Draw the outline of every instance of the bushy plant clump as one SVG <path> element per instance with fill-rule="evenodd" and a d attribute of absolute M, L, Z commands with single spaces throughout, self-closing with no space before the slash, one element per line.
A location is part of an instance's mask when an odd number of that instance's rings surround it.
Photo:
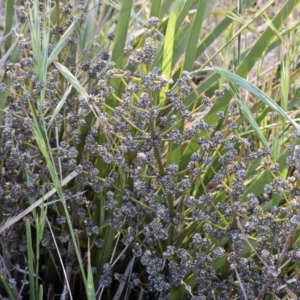
<path fill-rule="evenodd" d="M 12 218 L 39 199 L 45 197 L 40 209 L 35 209 L 22 220 L 2 233 L 1 272 L 5 275 L 14 294 L 23 293 L 24 298 L 28 297 L 29 291 L 24 280 L 29 259 L 29 234 L 24 228 L 25 219 L 31 223 L 32 245 L 38 245 L 32 254 L 36 285 L 42 284 L 44 293 L 60 294 L 66 291 L 67 280 L 74 299 L 84 299 L 85 279 L 75 249 L 79 248 L 85 272 L 91 267 L 95 296 L 104 298 L 138 296 L 142 299 L 262 299 L 266 295 L 284 295 L 287 287 L 300 296 L 300 286 L 297 280 L 297 266 L 300 259 L 298 225 L 300 221 L 299 174 L 300 151 L 297 142 L 300 132 L 293 133 L 294 144 L 289 147 L 290 153 L 284 163 L 291 167 L 287 175 L 281 174 L 281 164 L 272 161 L 270 149 L 257 147 L 242 135 L 240 127 L 235 121 L 238 112 L 235 102 L 225 110 L 216 112 L 216 121 L 210 124 L 196 113 L 200 111 L 206 112 L 227 93 L 231 93 L 229 84 L 224 83 L 209 96 L 203 96 L 193 109 L 185 103 L 191 92 L 192 74 L 183 71 L 179 79 L 166 78 L 159 67 L 150 68 L 157 55 L 157 38 L 159 19 L 151 17 L 143 47 L 135 49 L 128 44 L 124 50 L 128 56 L 127 69 L 117 69 L 108 52 L 104 50 L 94 59 L 80 62 L 79 70 L 74 70 L 75 56 L 67 54 L 77 45 L 75 39 L 70 38 L 59 58 L 64 65 L 54 61 L 48 68 L 45 84 L 41 82 L 34 69 L 35 61 L 30 40 L 25 38 L 19 42 L 22 57 L 17 63 L 7 65 L 12 83 L 9 89 L 0 141 L 1 172 L 0 176 L 1 220 Z M 63 187 L 63 195 L 56 194 L 44 197 L 55 188 L 46 151 L 61 181 L 73 171 L 77 175 Z M 253 193 L 251 186 L 259 176 L 265 176 L 266 180 L 261 194 Z M 83 84 L 88 96 L 78 93 L 74 77 Z M 41 130 L 45 148 L 41 150 L 41 143 L 35 135 L 37 124 Z M 74 87 L 64 101 L 60 101 L 69 84 Z M 68 220 L 70 219 L 76 240 L 75 246 Z"/>

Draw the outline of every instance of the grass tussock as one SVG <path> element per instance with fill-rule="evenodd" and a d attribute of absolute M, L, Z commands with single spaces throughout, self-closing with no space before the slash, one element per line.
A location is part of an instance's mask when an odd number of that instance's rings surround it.
<path fill-rule="evenodd" d="M 0 236 L 0 299 L 225 299 L 297 299 L 300 295 L 299 271 L 300 177 L 300 128 L 298 124 L 299 81 L 298 0 L 257 2 L 240 0 L 235 8 L 228 2 L 202 1 L 88 1 L 72 4 L 68 1 L 7 1 L 2 22 L 0 93 Z"/>

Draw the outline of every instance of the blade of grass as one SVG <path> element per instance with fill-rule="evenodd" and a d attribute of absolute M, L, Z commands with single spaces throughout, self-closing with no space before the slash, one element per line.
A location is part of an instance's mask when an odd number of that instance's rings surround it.
<path fill-rule="evenodd" d="M 161 19 L 166 15 L 168 14 L 168 10 L 169 10 L 174 1 L 172 0 L 163 0 L 163 2 L 161 6 L 160 13 L 160 19 Z M 155 0 L 154 1 L 155 3 Z"/>
<path fill-rule="evenodd" d="M 41 41 L 40 18 L 39 14 L 38 1 L 34 1 L 32 7 L 29 11 L 29 18 L 30 30 L 32 47 L 33 51 L 34 67 L 36 74 L 40 75 L 42 71 L 43 69 L 41 65 L 41 63 L 43 59 L 41 53 Z M 40 76 L 39 77 L 41 80 Z"/>
<path fill-rule="evenodd" d="M 237 96 L 236 99 L 241 110 L 244 115 L 247 119 L 247 120 L 250 124 L 252 128 L 256 133 L 260 140 L 264 146 L 266 148 L 270 150 L 271 150 L 269 144 L 264 135 L 260 129 L 251 111 L 247 105 L 244 100 Z"/>
<path fill-rule="evenodd" d="M 39 299 L 44 299 L 43 296 L 43 286 L 41 283 L 39 286 Z"/>
<path fill-rule="evenodd" d="M 151 7 L 150 16 L 155 16 L 159 18 L 160 14 L 161 4 L 162 6 L 162 1 L 160 0 L 152 0 L 151 3 L 152 1 Z"/>
<path fill-rule="evenodd" d="M 281 76 L 280 85 L 281 99 L 280 104 L 281 102 L 281 106 L 286 112 L 288 109 L 288 99 L 289 95 L 290 79 L 290 68 L 291 64 L 290 62 L 289 55 L 287 55 L 283 60 L 281 66 L 281 70 L 280 74 Z"/>
<path fill-rule="evenodd" d="M 300 128 L 300 126 L 284 112 L 284 110 L 272 99 L 261 90 L 240 76 L 220 68 L 212 68 L 213 71 L 225 77 L 232 82 L 246 89 L 247 90 L 259 99 L 264 103 L 271 108 L 285 119 L 291 122 L 291 123 L 298 131 Z"/>
<path fill-rule="evenodd" d="M 87 299 L 90 300 L 94 300 L 96 299 L 96 295 L 94 285 L 93 275 L 92 271 L 91 262 L 91 254 L 90 243 L 90 239 L 88 239 L 87 259 Z"/>
<path fill-rule="evenodd" d="M 129 23 L 133 4 L 133 0 L 126 1 L 122 1 L 121 9 L 120 9 L 118 21 L 116 29 L 116 34 L 114 39 L 114 43 L 111 58 L 111 60 L 116 63 L 116 68 L 121 68 L 123 63 L 124 55 L 125 57 L 124 49 L 129 28 Z M 122 86 L 119 80 L 112 79 L 108 81 L 110 86 L 114 89 L 117 94 L 122 94 Z M 107 104 L 111 107 L 116 107 L 116 101 L 114 97 L 107 97 Z"/>
<path fill-rule="evenodd" d="M 125 46 L 129 23 L 133 4 L 133 0 L 125 0 L 127 1 L 122 1 L 121 9 L 119 15 L 114 42 L 114 45 L 111 57 L 111 60 L 115 62 L 116 64 L 116 68 L 121 68 L 124 56 L 124 50 L 123 50 Z"/>
<path fill-rule="evenodd" d="M 175 32 L 177 32 L 188 12 L 191 6 L 193 1 L 191 0 L 187 0 L 184 5 L 180 12 L 176 22 Z M 154 61 L 152 65 L 152 69 L 154 66 L 158 66 L 163 56 L 164 52 L 164 44 L 163 44 L 157 53 Z M 162 22 L 161 27 L 166 26 Z M 163 22 L 166 23 L 167 25 L 167 22 Z M 162 17 L 159 18 L 162 19 Z"/>
<path fill-rule="evenodd" d="M 209 3 L 213 1 L 208 0 L 204 0 L 199 2 L 190 32 L 189 38 L 188 42 L 186 46 L 186 50 L 183 64 L 182 65 L 181 74 L 183 70 L 184 71 L 191 71 L 193 68 L 195 62 L 197 46 L 200 32 L 204 18 L 205 14 L 207 14 L 208 10 L 212 8 L 212 5 Z"/>
<path fill-rule="evenodd" d="M 12 35 L 9 33 L 11 33 L 14 17 L 14 7 L 15 1 L 13 0 L 6 0 L 5 7 L 5 19 L 4 17 L 5 23 L 5 29 L 3 33 L 3 36 L 6 36 L 4 47 L 5 51 L 5 53 L 10 49 L 12 42 Z"/>
<path fill-rule="evenodd" d="M 9 299 L 13 300 L 17 300 L 17 299 L 13 291 L 9 285 L 9 283 L 8 283 L 6 278 L 4 274 L 0 271 L 0 280 L 3 285 L 3 286 L 9 297 Z"/>
<path fill-rule="evenodd" d="M 175 32 L 176 22 L 178 15 L 179 9 L 181 4 L 181 0 L 176 0 L 171 11 L 171 12 L 168 23 L 164 43 L 163 57 L 162 66 L 162 73 L 168 77 L 166 78 L 170 78 L 171 74 L 172 67 L 173 47 L 174 49 Z M 168 89 L 168 86 L 166 86 L 165 89 Z"/>
<path fill-rule="evenodd" d="M 27 261 L 29 277 L 29 283 L 30 295 L 30 299 L 35 300 L 37 295 L 36 294 L 34 276 L 34 271 L 33 256 L 34 254 L 32 246 L 32 239 L 31 232 L 30 223 L 28 219 L 26 219 L 26 234 L 27 254 Z"/>

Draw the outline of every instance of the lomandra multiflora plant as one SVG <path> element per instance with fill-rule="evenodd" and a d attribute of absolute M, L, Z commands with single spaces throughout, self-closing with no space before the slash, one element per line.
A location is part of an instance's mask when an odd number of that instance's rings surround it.
<path fill-rule="evenodd" d="M 299 249 L 300 198 L 299 193 L 300 166 L 299 131 L 294 132 L 288 154 L 274 163 L 269 149 L 258 147 L 245 138 L 237 122 L 238 114 L 237 103 L 233 101 L 224 110 L 215 112 L 215 122 L 205 122 L 205 116 L 214 104 L 232 92 L 229 84 L 223 83 L 209 96 L 204 95 L 190 106 L 186 100 L 192 91 L 192 73 L 183 71 L 178 79 L 167 78 L 159 67 L 151 67 L 158 54 L 157 50 L 159 18 L 150 17 L 143 44 L 139 47 L 125 46 L 128 64 L 126 69 L 118 69 L 105 49 L 89 60 L 78 62 L 80 69 L 74 72 L 76 40 L 71 37 L 64 43 L 48 43 L 63 28 L 54 27 L 50 35 L 46 17 L 40 25 L 34 18 L 45 8 L 36 4 L 30 8 L 31 39 L 22 38 L 19 43 L 21 50 L 20 61 L 7 65 L 11 86 L 1 86 L 8 94 L 0 140 L 1 172 L 0 176 L 1 212 L 1 295 L 14 299 L 54 299 L 58 296 L 63 299 L 265 299 L 300 294 L 300 285 L 298 281 Z M 63 11 L 65 26 L 70 25 L 72 9 L 66 6 Z M 83 14 L 78 14 L 77 23 L 84 19 Z M 41 35 L 40 26 L 45 30 Z"/>

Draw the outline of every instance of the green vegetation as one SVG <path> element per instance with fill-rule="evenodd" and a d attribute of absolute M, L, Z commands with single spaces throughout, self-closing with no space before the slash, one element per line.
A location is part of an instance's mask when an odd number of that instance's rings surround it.
<path fill-rule="evenodd" d="M 239 0 L 235 8 L 226 1 L 200 0 L 105 1 L 87 0 L 72 6 L 70 1 L 17 1 L 7 0 L 3 7 L 0 86 L 0 299 L 195 299 L 297 299 L 300 295 L 299 269 L 300 259 L 300 177 L 299 74 L 299 0 L 269 1 L 262 5 L 250 0 Z"/>

